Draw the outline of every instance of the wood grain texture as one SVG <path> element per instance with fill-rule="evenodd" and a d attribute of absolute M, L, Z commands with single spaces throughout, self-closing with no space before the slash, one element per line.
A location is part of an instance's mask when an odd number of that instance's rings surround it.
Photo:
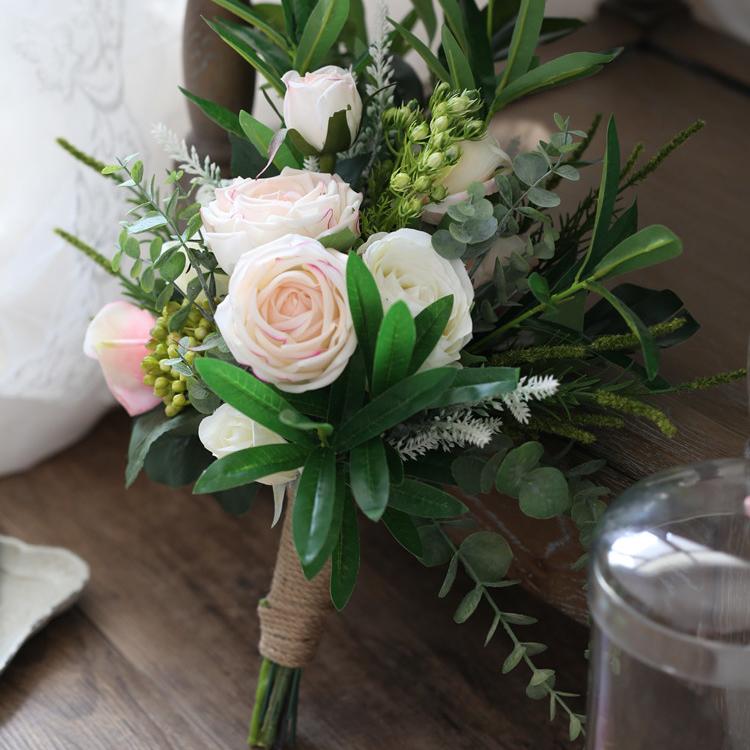
<path fill-rule="evenodd" d="M 80 604 L 29 642 L 0 679 L 0 750 L 242 749 L 258 665 L 256 604 L 269 582 L 278 531 L 270 530 L 271 500 L 260 500 L 247 518 L 230 519 L 209 499 L 155 485 L 142 478 L 127 493 L 122 486 L 128 420 L 121 414 L 111 414 L 83 442 L 28 473 L 0 480 L 0 530 L 30 542 L 70 546 L 92 565 L 92 581 Z M 352 602 L 342 615 L 331 617 L 317 662 L 304 674 L 300 720 L 300 750 L 372 750 L 394 746 L 410 750 L 560 750 L 568 747 L 565 727 L 546 723 L 546 706 L 528 701 L 523 691 L 527 676 L 521 670 L 503 678 L 498 671 L 508 649 L 501 637 L 485 650 L 481 647 L 489 617 L 483 610 L 463 626 L 452 624 L 452 612 L 467 585 L 464 580 L 444 602 L 436 598 L 443 570 L 426 570 L 393 543 L 381 528 L 361 521 L 364 555 L 360 580 Z M 634 48 L 601 76 L 532 99 L 501 116 L 549 122 L 553 110 L 572 115 L 575 124 L 585 126 L 596 111 L 615 111 L 625 148 L 644 137 L 653 148 L 697 116 L 706 117 L 711 128 L 675 157 L 641 189 L 642 222 L 665 222 L 684 238 L 686 251 L 681 260 L 643 275 L 648 284 L 675 287 L 704 327 L 695 339 L 667 356 L 664 367 L 671 377 L 688 378 L 743 364 L 748 326 L 747 194 L 742 145 L 750 100 L 714 79 Z M 747 429 L 743 388 L 734 386 L 667 402 L 682 435 L 670 444 L 643 426 L 598 447 L 610 460 L 609 481 L 619 489 L 651 470 L 700 458 L 738 454 Z M 586 630 L 519 589 L 499 592 L 506 609 L 538 615 L 544 625 L 528 628 L 528 640 L 544 640 L 552 646 L 539 663 L 558 669 L 561 689 L 584 691 Z M 515 552 L 535 590 L 560 605 L 582 594 L 559 585 L 568 579 L 567 562 L 542 553 L 556 542 L 557 521 L 537 532 L 542 550 L 533 549 L 529 535 L 513 523 L 512 506 L 497 499 L 484 506 L 519 542 Z M 574 48 L 600 49 L 637 40 L 636 28 L 606 19 L 546 52 L 557 54 Z"/>

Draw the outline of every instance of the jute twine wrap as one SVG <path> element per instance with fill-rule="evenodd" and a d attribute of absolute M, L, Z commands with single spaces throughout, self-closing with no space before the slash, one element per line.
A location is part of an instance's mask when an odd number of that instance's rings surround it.
<path fill-rule="evenodd" d="M 312 661 L 321 637 L 326 617 L 331 607 L 329 590 L 330 574 L 330 559 L 318 574 L 310 581 L 305 578 L 294 546 L 292 530 L 292 508 L 296 486 L 296 482 L 287 487 L 287 504 L 270 592 L 258 607 L 261 629 L 259 648 L 261 655 L 282 666 L 293 668 L 304 667 Z"/>

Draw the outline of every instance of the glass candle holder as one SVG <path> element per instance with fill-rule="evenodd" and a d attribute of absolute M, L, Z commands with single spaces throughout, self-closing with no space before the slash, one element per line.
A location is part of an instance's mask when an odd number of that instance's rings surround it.
<path fill-rule="evenodd" d="M 587 745 L 588 750 L 742 750 L 750 749 L 750 463 L 744 460 L 718 460 L 663 472 L 638 483 L 622 495 L 607 512 L 593 554 L 588 598 L 593 621 L 591 652 Z"/>

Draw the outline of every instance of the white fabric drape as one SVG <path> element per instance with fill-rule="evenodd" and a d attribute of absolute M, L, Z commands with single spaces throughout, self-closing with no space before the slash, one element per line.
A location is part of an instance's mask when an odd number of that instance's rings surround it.
<path fill-rule="evenodd" d="M 63 3 L 52 0 L 36 0 L 32 3 L 6 3 L 0 30 L 0 361 L 0 474 L 21 470 L 79 438 L 111 403 L 96 363 L 83 356 L 81 347 L 86 324 L 105 302 L 118 297 L 118 286 L 110 277 L 52 233 L 55 226 L 66 228 L 110 256 L 126 206 L 115 184 L 74 161 L 53 142 L 60 135 L 103 160 L 138 151 L 152 170 L 161 172 L 169 162 L 149 135 L 153 122 L 165 122 L 181 135 L 187 128 L 186 108 L 177 87 L 181 80 L 181 34 L 185 0 L 75 0 Z"/>

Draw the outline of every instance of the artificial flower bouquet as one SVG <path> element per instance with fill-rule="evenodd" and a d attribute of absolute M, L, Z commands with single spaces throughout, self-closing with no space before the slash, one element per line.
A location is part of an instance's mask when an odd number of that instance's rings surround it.
<path fill-rule="evenodd" d="M 357 0 L 282 1 L 281 8 L 215 0 L 237 15 L 237 22 L 209 22 L 216 32 L 263 75 L 269 101 L 281 107 L 277 129 L 185 92 L 206 114 L 226 129 L 233 143 L 232 180 L 162 127 L 156 133 L 179 163 L 161 186 L 134 155 L 104 166 L 63 141 L 69 152 L 117 182 L 133 203 L 111 259 L 61 230 L 64 237 L 121 280 L 125 300 L 105 306 L 87 329 L 84 351 L 98 360 L 112 393 L 134 419 L 126 475 L 129 485 L 143 468 L 153 480 L 215 495 L 229 512 L 246 512 L 259 482 L 274 488 L 275 522 L 285 515 L 271 593 L 260 604 L 262 661 L 250 729 L 250 744 L 276 748 L 294 741 L 301 670 L 313 657 L 330 605 L 342 610 L 355 588 L 360 557 L 359 524 L 382 522 L 396 541 L 427 565 L 445 565 L 444 597 L 464 570 L 471 584 L 453 617 L 462 623 L 486 600 L 494 615 L 488 642 L 498 632 L 510 641 L 501 670 L 529 669 L 528 695 L 565 714 L 573 740 L 583 731 L 583 717 L 538 658 L 544 647 L 521 636 L 531 618 L 501 608 L 513 551 L 502 535 L 475 527 L 456 487 L 474 496 L 500 490 L 532 518 L 572 517 L 585 548 L 604 509 L 605 490 L 591 479 L 602 462 L 571 460 L 570 445 L 592 443 L 599 431 L 620 429 L 628 419 L 650 419 L 668 437 L 675 429 L 665 414 L 643 397 L 676 390 L 658 374 L 660 350 L 688 338 L 698 327 L 674 293 L 615 283 L 624 275 L 680 255 L 681 241 L 665 226 L 639 227 L 636 201 L 625 207 L 623 196 L 701 125 L 692 126 L 641 166 L 639 145 L 623 164 L 614 119 L 608 122 L 600 185 L 567 213 L 560 212 L 559 184 L 577 180 L 599 119 L 584 132 L 556 113 L 548 136 L 525 151 L 491 136 L 492 118 L 521 97 L 596 73 L 619 52 L 582 52 L 539 63 L 537 45 L 577 28 L 575 20 L 545 19 L 543 0 L 497 1 L 480 10 L 472 0 L 440 0 L 446 22 L 439 26 L 431 2 L 420 1 L 401 23 L 383 17 L 381 34 L 369 42 Z M 428 98 L 403 56 L 409 48 L 422 57 L 431 75 Z M 428 34 L 427 44 L 410 30 L 418 18 Z M 738 375 L 731 373 L 688 386 L 709 385 Z"/>

